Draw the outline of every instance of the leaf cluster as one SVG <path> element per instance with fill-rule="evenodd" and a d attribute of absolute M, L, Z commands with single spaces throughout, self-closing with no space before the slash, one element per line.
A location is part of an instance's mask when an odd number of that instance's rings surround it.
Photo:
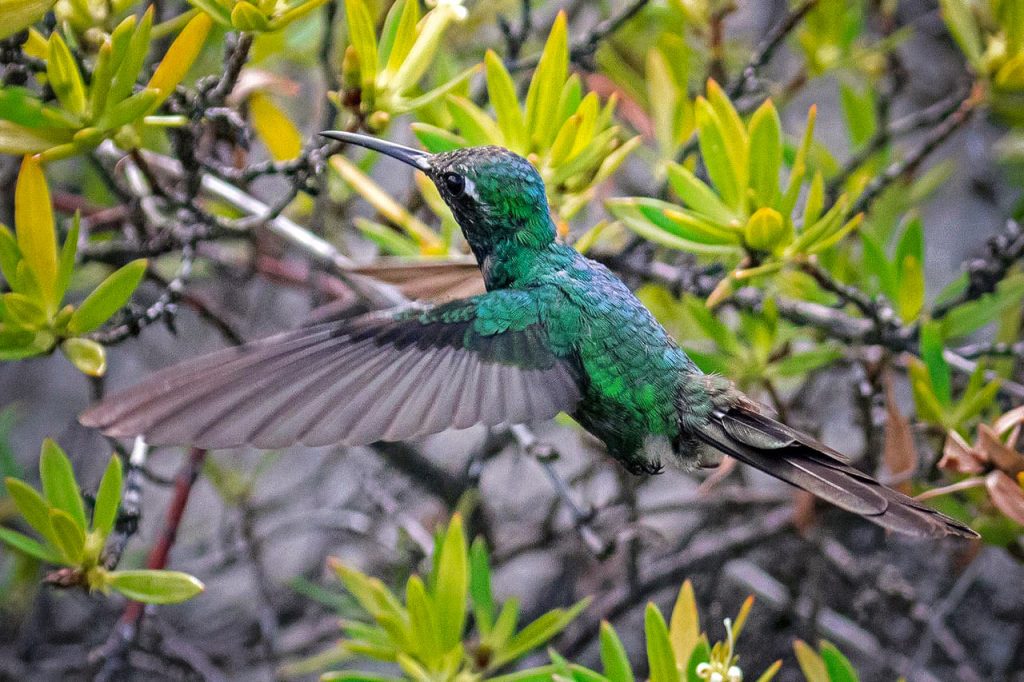
<path fill-rule="evenodd" d="M 0 527 L 0 541 L 18 551 L 50 564 L 68 568 L 58 579 L 63 586 L 78 585 L 91 591 L 106 593 L 114 590 L 133 600 L 156 604 L 177 603 L 194 597 L 203 590 L 203 584 L 190 575 L 173 571 L 144 569 L 112 570 L 103 565 L 102 553 L 107 540 L 115 526 L 122 495 L 123 479 L 121 459 L 115 454 L 111 456 L 95 496 L 91 518 L 87 518 L 85 505 L 69 459 L 55 442 L 48 439 L 43 444 L 39 461 L 41 493 L 16 477 L 5 478 L 6 490 L 26 524 L 38 534 L 39 540 L 5 527 Z"/>

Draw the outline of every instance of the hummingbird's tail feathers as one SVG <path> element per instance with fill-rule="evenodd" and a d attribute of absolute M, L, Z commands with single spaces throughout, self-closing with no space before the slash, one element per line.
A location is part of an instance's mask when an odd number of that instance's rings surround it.
<path fill-rule="evenodd" d="M 976 538 L 978 534 L 965 525 L 936 511 L 913 499 L 883 485 L 873 478 L 849 465 L 845 457 L 809 437 L 751 409 L 739 406 L 715 413 L 705 429 L 697 434 L 701 440 L 742 462 L 815 495 L 843 509 L 858 514 L 875 523 L 890 530 L 921 537 L 942 537 L 948 535 Z"/>
<path fill-rule="evenodd" d="M 403 440 L 480 423 L 491 425 L 547 419 L 574 408 L 580 396 L 572 368 L 555 357 L 546 346 L 546 337 L 535 326 L 488 336 L 474 331 L 473 306 L 460 314 L 432 316 L 407 315 L 400 317 L 372 315 L 345 322 L 316 325 L 196 359 L 159 372 L 135 386 L 113 394 L 81 415 L 80 421 L 116 438 L 142 435 L 152 445 L 190 445 L 212 449 L 251 445 L 266 449 L 293 445 L 367 444 L 380 440 Z M 467 305 L 463 300 L 447 308 Z"/>

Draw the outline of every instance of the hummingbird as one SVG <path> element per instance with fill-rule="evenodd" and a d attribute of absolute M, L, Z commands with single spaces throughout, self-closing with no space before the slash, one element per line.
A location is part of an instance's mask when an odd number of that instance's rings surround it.
<path fill-rule="evenodd" d="M 978 537 L 969 527 L 887 487 L 851 465 L 847 456 L 776 420 L 723 376 L 703 373 L 615 273 L 558 240 L 542 178 L 527 159 L 498 146 L 471 147 L 433 154 L 370 136 L 343 131 L 325 131 L 322 136 L 373 150 L 422 171 L 435 185 L 457 221 L 481 271 L 486 288 L 483 294 L 435 305 L 420 304 L 302 328 L 197 358 L 158 372 L 133 387 L 114 393 L 82 414 L 79 421 L 114 437 L 143 436 L 151 445 L 189 445 L 213 450 L 247 445 L 270 450 L 300 443 L 311 446 L 405 440 L 477 424 L 494 426 L 547 420 L 564 411 L 605 444 L 608 453 L 630 472 L 653 475 L 669 463 L 687 470 L 716 465 L 725 454 L 893 531 L 925 537 Z"/>

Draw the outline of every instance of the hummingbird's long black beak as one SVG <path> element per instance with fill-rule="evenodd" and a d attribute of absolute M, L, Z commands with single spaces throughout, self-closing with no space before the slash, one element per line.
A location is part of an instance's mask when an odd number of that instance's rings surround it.
<path fill-rule="evenodd" d="M 344 131 L 324 131 L 319 134 L 328 138 L 353 144 L 376 151 L 401 161 L 422 171 L 430 171 L 430 153 L 401 145 L 375 137 Z"/>

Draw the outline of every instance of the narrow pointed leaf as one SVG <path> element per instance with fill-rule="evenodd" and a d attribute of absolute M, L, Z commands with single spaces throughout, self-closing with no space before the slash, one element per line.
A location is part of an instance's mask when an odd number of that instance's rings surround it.
<path fill-rule="evenodd" d="M 57 544 L 65 561 L 72 565 L 82 563 L 85 541 L 84 531 L 70 515 L 61 509 L 51 508 L 49 512 L 50 518 Z"/>
<path fill-rule="evenodd" d="M 208 14 L 200 12 L 190 20 L 171 44 L 149 82 L 146 88 L 158 90 L 159 96 L 155 106 L 157 106 L 167 98 L 186 75 L 201 51 L 213 25 L 213 20 Z"/>
<path fill-rule="evenodd" d="M 452 518 L 440 550 L 436 588 L 433 596 L 438 618 L 440 640 L 444 650 L 448 650 L 461 641 L 466 618 L 466 610 L 469 575 L 468 555 L 465 535 L 460 515 L 456 514 Z"/>
<path fill-rule="evenodd" d="M 607 621 L 602 621 L 600 631 L 600 656 L 605 677 L 611 682 L 634 682 L 634 677 L 626 650 L 614 629 Z"/>
<path fill-rule="evenodd" d="M 48 46 L 47 75 L 49 83 L 64 108 L 77 116 L 82 116 L 86 114 L 86 96 L 84 83 L 77 64 L 67 45 L 58 32 L 50 35 Z"/>
<path fill-rule="evenodd" d="M 117 516 L 122 493 L 123 476 L 121 459 L 118 455 L 113 454 L 101 479 L 96 495 L 91 527 L 105 537 L 110 533 L 114 526 Z"/>
<path fill-rule="evenodd" d="M 486 80 L 490 103 L 495 112 L 498 126 L 502 133 L 505 146 L 519 154 L 527 153 L 529 145 L 528 134 L 516 92 L 513 80 L 501 60 L 493 50 L 488 50 L 485 57 Z"/>
<path fill-rule="evenodd" d="M 419 0 L 398 0 L 389 13 L 389 20 L 392 13 L 397 13 L 398 19 L 393 38 L 389 43 L 386 39 L 382 40 L 380 47 L 382 55 L 386 55 L 387 62 L 384 68 L 389 73 L 395 73 L 407 57 L 415 41 L 416 35 L 416 27 L 420 19 Z M 387 25 L 383 35 L 387 36 Z"/>
<path fill-rule="evenodd" d="M 273 101 L 269 96 L 261 92 L 254 92 L 249 98 L 249 105 L 253 126 L 257 134 L 269 151 L 272 158 L 277 161 L 290 160 L 299 156 L 302 151 L 303 139 L 302 135 L 288 117 Z"/>
<path fill-rule="evenodd" d="M 526 100 L 526 127 L 535 142 L 544 145 L 553 133 L 553 126 L 558 122 L 552 119 L 552 115 L 556 110 L 568 70 L 568 44 L 566 15 L 563 10 L 557 15 L 530 84 Z"/>
<path fill-rule="evenodd" d="M 75 262 L 80 231 L 80 213 L 76 211 L 72 221 L 71 226 L 62 246 L 59 259 L 55 295 L 55 302 L 58 304 L 63 300 L 69 285 Z"/>
<path fill-rule="evenodd" d="M 669 634 L 675 660 L 681 663 L 689 660 L 690 655 L 696 645 L 700 634 L 699 619 L 693 587 L 690 581 L 686 580 L 681 587 L 670 617 Z"/>
<path fill-rule="evenodd" d="M 679 682 L 679 673 L 669 638 L 668 628 L 662 615 L 656 606 L 652 603 L 648 603 L 645 613 L 645 629 L 647 652 L 650 671 L 649 682 Z"/>
<path fill-rule="evenodd" d="M 5 481 L 6 488 L 18 511 L 29 525 L 49 543 L 56 546 L 56 539 L 49 516 L 49 506 L 44 498 L 33 488 L 22 481 L 9 476 Z"/>
<path fill-rule="evenodd" d="M 46 303 L 51 308 L 56 307 L 57 261 L 56 237 L 49 190 L 39 161 L 33 157 L 27 156 L 23 159 L 15 190 L 15 226 L 21 255 L 38 282 Z"/>
<path fill-rule="evenodd" d="M 146 271 L 149 262 L 145 259 L 137 259 L 120 268 L 105 279 L 82 303 L 74 312 L 68 324 L 69 331 L 76 334 L 86 333 L 99 327 L 115 313 L 127 304 Z"/>
<path fill-rule="evenodd" d="M 779 197 L 779 177 L 782 164 L 782 137 L 781 122 L 776 109 L 769 98 L 756 110 L 750 121 L 750 134 L 749 169 L 750 185 L 756 195 L 759 206 L 774 206 Z"/>
<path fill-rule="evenodd" d="M 62 557 L 52 549 L 40 543 L 33 539 L 22 534 L 4 527 L 0 527 L 0 541 L 21 552 L 42 561 L 52 564 L 58 564 L 62 563 Z"/>
<path fill-rule="evenodd" d="M 75 478 L 70 460 L 56 442 L 49 438 L 44 441 L 40 456 L 40 472 L 44 495 L 49 504 L 67 513 L 84 532 L 86 525 L 84 508 L 79 488 Z"/>

